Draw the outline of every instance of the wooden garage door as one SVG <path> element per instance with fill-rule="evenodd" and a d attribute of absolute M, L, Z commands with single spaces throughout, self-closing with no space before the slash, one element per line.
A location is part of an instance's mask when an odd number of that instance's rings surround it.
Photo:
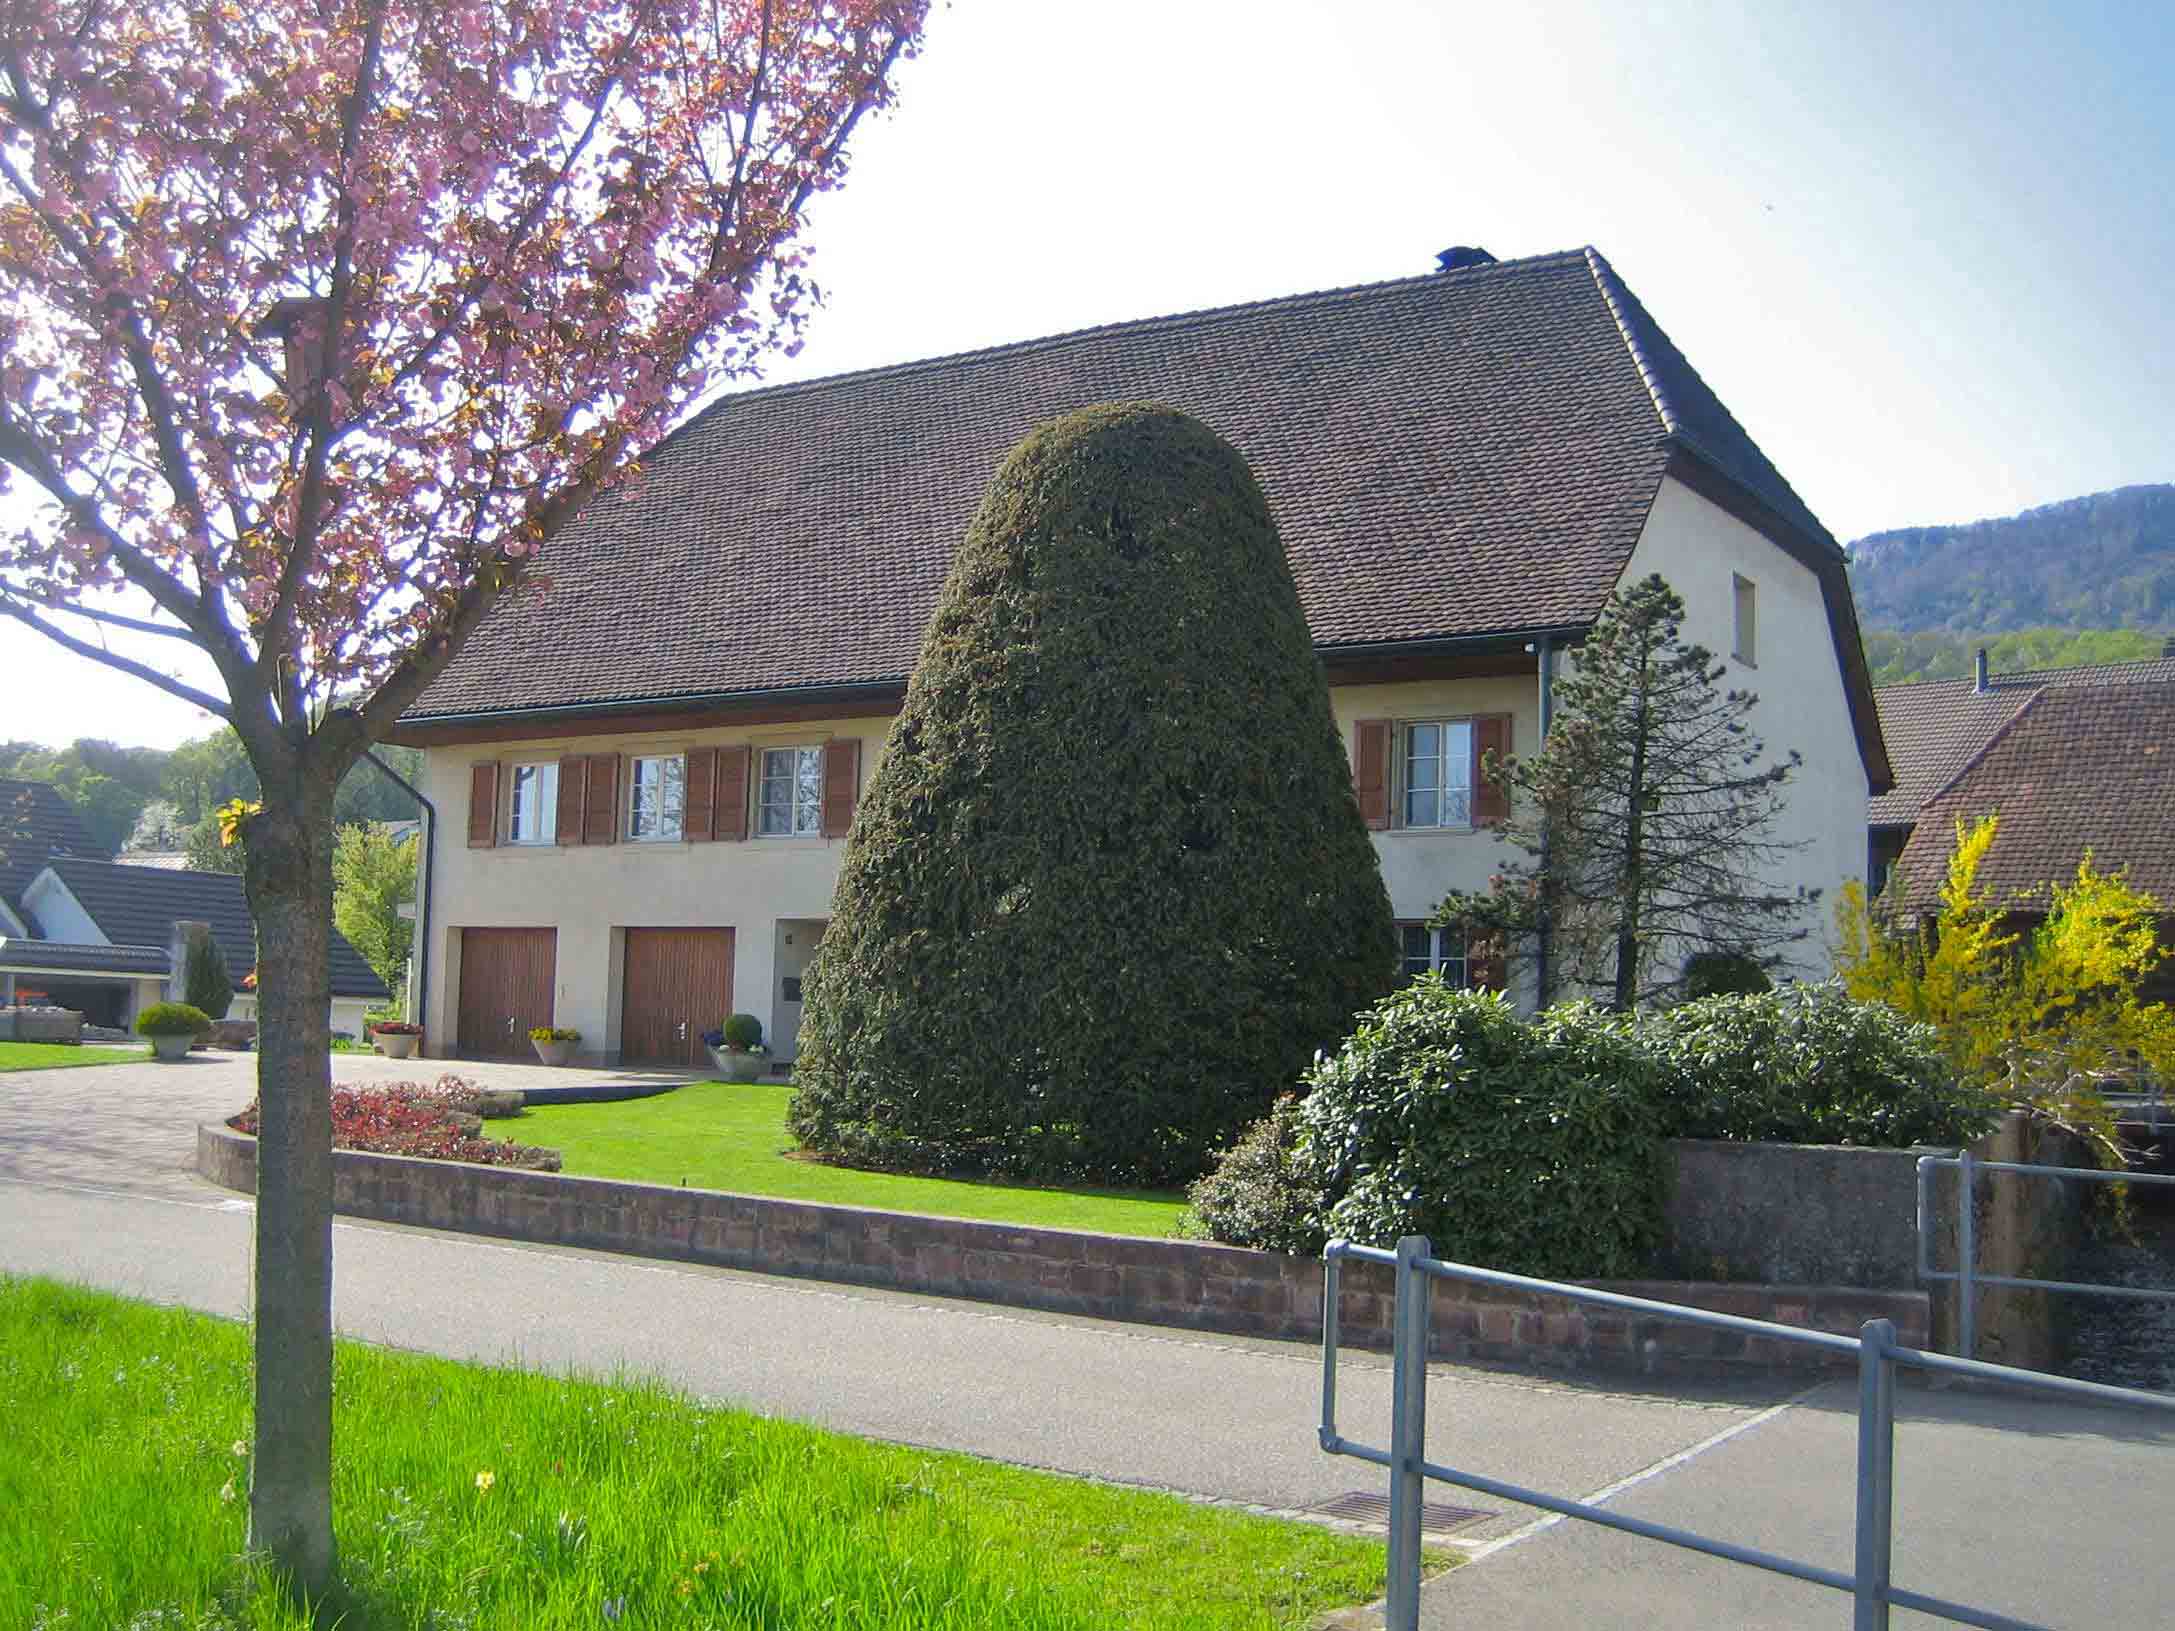
<path fill-rule="evenodd" d="M 625 972 L 622 1017 L 622 1059 L 629 1062 L 693 1065 L 707 1064 L 701 1033 L 720 1025 L 731 1011 L 732 929 L 629 929 L 625 931 Z"/>
<path fill-rule="evenodd" d="M 462 935 L 457 1047 L 461 1054 L 473 1057 L 533 1057 L 528 1031 L 553 1024 L 556 951 L 555 929 L 498 929 L 466 928 Z"/>

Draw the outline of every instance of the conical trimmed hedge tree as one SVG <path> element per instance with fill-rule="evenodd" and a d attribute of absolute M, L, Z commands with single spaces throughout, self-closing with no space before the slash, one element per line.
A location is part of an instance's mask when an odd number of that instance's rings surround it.
<path fill-rule="evenodd" d="M 1240 455 L 1205 426 L 1160 404 L 1091 407 L 1034 431 L 1001 464 L 957 555 L 879 767 L 854 819 L 826 935 L 808 979 L 791 1123 L 806 1147 L 881 1166 L 1166 1183 L 1193 1176 L 1391 984 L 1397 959 L 1390 910 L 1296 591 L 1262 493 Z"/>

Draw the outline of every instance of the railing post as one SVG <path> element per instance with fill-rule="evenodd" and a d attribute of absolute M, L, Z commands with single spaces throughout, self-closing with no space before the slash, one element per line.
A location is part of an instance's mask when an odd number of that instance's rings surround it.
<path fill-rule="evenodd" d="M 1890 1352 L 1896 1344 L 1895 1328 L 1888 1319 L 1865 1322 L 1860 1334 L 1855 1558 L 1854 1631 L 1888 1631 L 1892 1552 L 1894 1373 Z"/>
<path fill-rule="evenodd" d="M 1961 1150 L 1958 1168 L 1959 1219 L 1958 1224 L 1958 1318 L 1959 1354 L 1965 1358 L 1976 1358 L 1977 1294 L 1975 1280 L 1975 1159 L 1967 1145 Z"/>
<path fill-rule="evenodd" d="M 1389 1529 L 1387 1553 L 1386 1631 L 1417 1631 L 1421 1566 L 1421 1509 L 1424 1493 L 1426 1373 L 1432 1280 L 1414 1264 L 1431 1255 L 1431 1244 L 1425 1236 L 1407 1236 L 1397 1242 L 1393 1328 L 1393 1392 L 1390 1453 Z"/>
<path fill-rule="evenodd" d="M 1342 1440 L 1336 1429 L 1336 1390 L 1339 1331 L 1340 1275 L 1345 1242 L 1340 1239 L 1329 1241 L 1324 1252 L 1322 1335 L 1323 1345 L 1323 1368 L 1321 1418 L 1318 1428 L 1318 1444 L 1325 1453 L 1336 1454 L 1342 1449 Z"/>

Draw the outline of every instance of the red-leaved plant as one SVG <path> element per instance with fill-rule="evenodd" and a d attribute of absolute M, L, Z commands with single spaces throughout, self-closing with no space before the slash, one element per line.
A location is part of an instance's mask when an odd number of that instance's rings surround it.
<path fill-rule="evenodd" d="M 460 1078 L 449 1075 L 430 1085 L 412 1082 L 387 1083 L 360 1088 L 336 1088 L 331 1095 L 334 1148 L 555 1172 L 561 1167 L 559 1151 L 480 1136 L 462 1117 L 472 1113 L 476 1090 Z M 259 1105 L 254 1101 L 226 1124 L 253 1137 L 258 1133 Z"/>

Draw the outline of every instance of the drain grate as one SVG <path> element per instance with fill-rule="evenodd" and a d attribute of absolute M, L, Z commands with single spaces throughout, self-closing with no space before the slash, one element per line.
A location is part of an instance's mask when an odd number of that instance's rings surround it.
<path fill-rule="evenodd" d="M 1366 1492 L 1350 1492 L 1306 1509 L 1309 1514 L 1334 1519 L 1383 1526 L 1387 1525 L 1389 1514 L 1388 1495 Z M 1421 1527 L 1423 1531 L 1446 1533 L 1495 1516 L 1493 1512 L 1439 1503 L 1423 1502 L 1421 1506 Z"/>

